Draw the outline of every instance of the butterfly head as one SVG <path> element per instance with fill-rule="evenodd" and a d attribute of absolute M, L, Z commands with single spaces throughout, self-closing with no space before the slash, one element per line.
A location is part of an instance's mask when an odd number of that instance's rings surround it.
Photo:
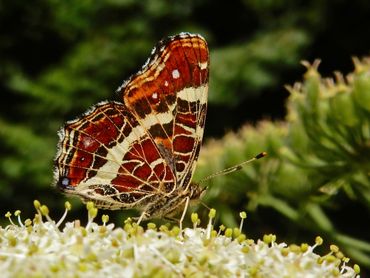
<path fill-rule="evenodd" d="M 188 196 L 191 202 L 196 202 L 203 198 L 203 197 L 205 194 L 207 188 L 205 187 L 201 187 L 198 183 L 192 182 L 189 187 Z"/>

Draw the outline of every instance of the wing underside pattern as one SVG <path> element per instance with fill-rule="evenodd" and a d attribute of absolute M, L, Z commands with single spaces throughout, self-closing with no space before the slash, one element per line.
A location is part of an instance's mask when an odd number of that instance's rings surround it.
<path fill-rule="evenodd" d="M 183 186 L 186 175 L 190 174 L 191 178 L 199 152 L 203 134 L 207 103 L 209 64 L 209 57 L 207 45 L 203 38 L 197 35 L 183 34 L 165 42 L 166 48 L 158 53 L 154 51 L 152 56 L 148 63 L 147 69 L 132 77 L 120 91 L 125 104 L 136 117 L 141 126 L 147 129 L 150 136 L 156 143 L 160 152 L 172 169 L 176 178 L 176 186 Z M 160 45 L 155 49 L 162 49 Z"/>
<path fill-rule="evenodd" d="M 93 107 L 78 119 L 66 123 L 60 132 L 59 150 L 55 162 L 56 185 L 64 192 L 77 195 L 86 200 L 93 199 L 98 206 L 112 209 L 119 208 L 142 207 L 158 194 L 169 194 L 179 187 L 189 185 L 198 156 L 202 139 L 207 105 L 209 55 L 206 43 L 200 36 L 183 33 L 160 42 L 157 46 L 148 61 L 140 72 L 134 75 L 119 88 L 118 92 L 123 102 L 102 102 Z"/>

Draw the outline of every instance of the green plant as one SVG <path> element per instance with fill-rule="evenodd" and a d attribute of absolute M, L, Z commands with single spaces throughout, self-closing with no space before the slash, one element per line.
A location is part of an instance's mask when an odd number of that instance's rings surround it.
<path fill-rule="evenodd" d="M 304 62 L 307 69 L 303 82 L 288 88 L 290 95 L 288 102 L 288 114 L 285 122 L 272 123 L 267 121 L 259 123 L 257 127 L 246 126 L 236 133 L 230 133 L 220 140 L 208 142 L 203 148 L 197 174 L 198 178 L 246 159 L 261 151 L 267 151 L 270 156 L 244 168 L 238 173 L 211 180 L 205 202 L 220 211 L 220 221 L 229 225 L 235 225 L 236 220 L 233 216 L 236 209 L 244 208 L 257 214 L 259 209 L 268 208 L 278 213 L 292 230 L 296 230 L 295 226 L 302 230 L 322 234 L 332 239 L 357 261 L 370 267 L 370 242 L 340 230 L 346 220 L 339 216 L 346 212 L 345 204 L 351 202 L 362 208 L 369 214 L 370 198 L 370 65 L 369 59 L 354 59 L 355 68 L 354 72 L 345 77 L 336 72 L 335 79 L 322 78 L 319 73 L 317 60 L 312 66 Z M 333 214 L 339 215 L 336 219 L 331 219 Z M 261 218 L 259 223 L 270 220 Z M 361 218 L 356 224 L 361 225 Z"/>

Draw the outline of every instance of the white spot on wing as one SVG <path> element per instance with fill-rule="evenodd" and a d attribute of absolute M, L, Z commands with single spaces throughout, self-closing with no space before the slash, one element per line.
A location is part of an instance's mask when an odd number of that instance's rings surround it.
<path fill-rule="evenodd" d="M 201 70 L 203 70 L 207 68 L 208 66 L 208 62 L 204 62 L 202 63 L 198 63 L 199 66 Z"/>
<path fill-rule="evenodd" d="M 86 149 L 90 147 L 94 142 L 95 144 L 95 141 L 91 138 L 88 136 L 84 136 L 83 139 L 82 144 L 83 142 L 83 144 Z"/>
<path fill-rule="evenodd" d="M 165 81 L 164 85 L 165 85 L 167 88 L 169 84 L 168 81 Z"/>
<path fill-rule="evenodd" d="M 176 79 L 180 77 L 180 71 L 179 73 L 178 69 L 176 69 L 172 71 L 172 76 L 175 80 Z"/>
<path fill-rule="evenodd" d="M 158 99 L 158 93 L 156 92 L 155 91 L 152 95 L 152 97 L 154 100 Z"/>

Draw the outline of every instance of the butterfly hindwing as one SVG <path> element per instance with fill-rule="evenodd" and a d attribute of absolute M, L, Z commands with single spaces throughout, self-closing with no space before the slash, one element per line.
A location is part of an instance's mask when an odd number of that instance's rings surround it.
<path fill-rule="evenodd" d="M 112 102 L 105 102 L 95 106 L 86 114 L 82 117 L 66 124 L 60 133 L 61 140 L 58 155 L 56 159 L 56 171 L 58 187 L 67 193 L 75 194 L 87 200 L 91 198 L 101 207 L 113 209 L 118 208 L 138 207 L 153 195 L 161 183 L 173 188 L 174 177 L 172 172 L 161 156 L 156 147 L 145 131 L 138 123 L 133 115 L 127 111 L 123 104 Z"/>

